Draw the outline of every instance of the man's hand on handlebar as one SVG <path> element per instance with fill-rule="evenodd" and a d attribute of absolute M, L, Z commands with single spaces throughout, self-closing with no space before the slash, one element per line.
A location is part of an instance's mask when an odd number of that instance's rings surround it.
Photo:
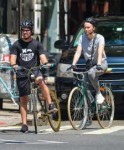
<path fill-rule="evenodd" d="M 11 66 L 16 70 L 18 70 L 19 66 L 16 64 L 12 65 Z"/>
<path fill-rule="evenodd" d="M 54 63 L 44 63 L 46 64 L 41 65 L 41 69 L 42 67 L 45 68 L 52 68 L 56 66 L 56 64 Z"/>

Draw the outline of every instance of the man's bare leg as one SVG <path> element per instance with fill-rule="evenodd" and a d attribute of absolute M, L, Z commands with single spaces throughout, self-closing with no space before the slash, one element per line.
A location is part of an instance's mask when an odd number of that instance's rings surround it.
<path fill-rule="evenodd" d="M 23 123 L 21 130 L 20 131 L 24 133 L 28 132 L 27 119 L 27 105 L 29 100 L 28 96 L 22 96 L 24 97 L 20 97 L 20 109 L 22 121 L 22 125 Z"/>

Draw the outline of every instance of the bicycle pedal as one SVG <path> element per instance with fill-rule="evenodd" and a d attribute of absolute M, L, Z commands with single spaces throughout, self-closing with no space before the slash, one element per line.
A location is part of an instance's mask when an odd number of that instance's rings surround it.
<path fill-rule="evenodd" d="M 40 114 L 42 115 L 37 118 L 41 120 L 44 122 L 47 120 L 47 116 L 44 114 Z"/>

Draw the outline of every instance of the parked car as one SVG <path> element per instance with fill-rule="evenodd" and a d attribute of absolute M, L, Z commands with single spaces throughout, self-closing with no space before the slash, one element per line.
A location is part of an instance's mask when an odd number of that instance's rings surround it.
<path fill-rule="evenodd" d="M 124 92 L 124 17 L 122 16 L 106 16 L 108 17 L 103 17 L 95 18 L 97 22 L 97 32 L 101 34 L 105 37 L 105 43 L 106 41 L 105 49 L 107 57 L 109 68 L 112 68 L 112 72 L 109 74 L 105 74 L 100 77 L 100 81 L 108 83 L 111 87 L 114 94 L 115 93 Z M 63 40 L 59 40 L 55 42 L 54 46 L 62 51 L 62 54 L 59 62 L 57 68 L 56 88 L 57 92 L 59 98 L 61 103 L 65 104 L 65 108 L 67 102 L 68 96 L 70 92 L 74 85 L 73 79 L 72 75 L 65 72 L 68 67 L 71 66 L 73 58 L 78 42 L 79 36 L 85 32 L 83 31 L 82 24 L 77 32 L 74 36 L 71 42 L 69 43 Z M 80 69 L 85 69 L 85 61 L 83 56 L 82 55 L 77 64 Z"/>

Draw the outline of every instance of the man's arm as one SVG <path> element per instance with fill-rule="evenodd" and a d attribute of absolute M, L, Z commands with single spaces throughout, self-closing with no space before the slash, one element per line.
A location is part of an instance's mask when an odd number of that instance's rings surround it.
<path fill-rule="evenodd" d="M 83 48 L 79 45 L 76 50 L 76 52 L 74 56 L 72 65 L 75 66 L 81 55 L 82 49 Z"/>
<path fill-rule="evenodd" d="M 13 66 L 18 64 L 16 64 L 17 56 L 13 54 L 12 54 L 11 53 L 10 62 L 10 64 Z"/>
<path fill-rule="evenodd" d="M 40 60 L 42 64 L 47 64 L 48 62 L 48 60 L 45 54 L 41 54 L 40 56 Z"/>

